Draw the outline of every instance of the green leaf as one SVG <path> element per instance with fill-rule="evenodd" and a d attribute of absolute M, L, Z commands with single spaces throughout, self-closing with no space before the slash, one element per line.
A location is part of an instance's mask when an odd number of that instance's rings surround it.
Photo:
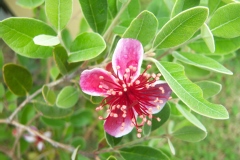
<path fill-rule="evenodd" d="M 68 62 L 74 62 L 85 61 L 96 57 L 102 53 L 105 50 L 106 46 L 104 39 L 98 34 L 96 33 L 82 33 L 84 34 L 80 34 L 73 42 L 71 46 L 70 51 L 71 52 L 69 57 Z"/>
<path fill-rule="evenodd" d="M 0 22 L 0 35 L 2 38 L 7 44 L 7 45 L 17 53 L 23 56 L 25 56 L 31 58 L 46 58 L 51 56 L 52 54 L 52 49 L 54 48 L 47 46 L 41 46 L 34 44 L 33 38 L 36 36 L 43 34 L 49 35 L 56 36 L 56 34 L 54 30 L 46 24 L 38 20 L 29 18 L 21 18 L 13 17 L 4 20 Z"/>
<path fill-rule="evenodd" d="M 54 60 L 59 70 L 62 75 L 66 75 L 67 74 L 80 65 L 80 63 L 72 63 L 70 64 L 66 61 L 68 60 L 68 56 L 67 51 L 63 48 L 65 47 L 59 46 L 58 46 L 54 48 L 53 54 Z"/>
<path fill-rule="evenodd" d="M 234 38 L 240 36 L 240 29 L 239 31 L 240 25 L 240 11 L 239 13 L 240 7 L 240 3 L 231 3 L 229 4 L 224 6 L 217 9 L 210 20 L 209 25 L 210 28 L 214 36 L 216 36 L 224 38 Z"/>
<path fill-rule="evenodd" d="M 15 94 L 19 96 L 24 96 L 29 92 L 32 87 L 32 79 L 31 75 L 28 70 L 21 66 L 14 64 L 10 64 L 12 63 L 4 65 L 3 70 L 3 72 L 4 80 L 9 89 Z"/>
<path fill-rule="evenodd" d="M 176 154 L 175 149 L 170 139 L 168 138 L 167 137 L 169 148 L 172 154 L 175 155 Z"/>
<path fill-rule="evenodd" d="M 176 138 L 180 139 L 184 141 L 191 142 L 198 142 L 202 140 L 207 136 L 207 132 L 204 131 L 196 127 L 192 126 L 186 126 L 172 133 L 172 136 Z"/>
<path fill-rule="evenodd" d="M 41 117 L 41 120 L 43 123 L 44 124 L 47 126 L 54 128 L 63 128 L 65 125 L 65 120 L 63 119 L 64 120 L 60 119 L 54 119 L 43 117 Z"/>
<path fill-rule="evenodd" d="M 4 63 L 4 56 L 2 50 L 0 48 L 0 67 L 1 69 Z M 1 77 L 1 72 L 0 75 Z"/>
<path fill-rule="evenodd" d="M 117 14 L 118 10 L 117 12 L 117 0 L 108 0 L 107 4 L 108 2 L 108 17 L 109 19 L 113 19 Z"/>
<path fill-rule="evenodd" d="M 46 85 L 44 85 L 42 89 L 42 94 L 43 96 L 45 101 L 50 105 L 54 105 L 56 100 L 56 96 L 54 92 L 55 91 L 50 90 L 50 88 Z"/>
<path fill-rule="evenodd" d="M 104 30 L 107 23 L 107 19 L 108 7 L 107 0 L 100 0 L 102 1 L 96 0 L 79 0 L 84 16 L 87 21 L 89 25 L 93 30 L 94 31 L 99 33 L 99 34 L 103 33 Z"/>
<path fill-rule="evenodd" d="M 218 83 L 211 81 L 200 81 L 195 83 L 202 89 L 203 93 L 203 97 L 206 99 L 213 96 L 217 94 L 221 91 L 222 87 L 222 85 Z"/>
<path fill-rule="evenodd" d="M 156 117 L 160 118 L 160 122 L 158 121 L 156 120 L 158 119 L 153 118 L 152 121 L 152 125 L 151 130 L 153 131 L 160 127 L 161 126 L 169 119 L 171 110 L 170 109 L 169 105 L 170 104 L 166 103 L 162 110 L 160 112 L 156 114 L 154 114 L 154 117 Z"/>
<path fill-rule="evenodd" d="M 139 13 L 141 8 L 139 0 L 131 0 L 128 5 L 126 9 L 125 9 L 121 15 L 120 19 L 123 21 L 124 20 L 132 19 L 136 17 Z M 124 3 L 128 3 L 126 2 L 128 1 L 124 2 Z"/>
<path fill-rule="evenodd" d="M 208 47 L 208 48 L 212 54 L 213 53 L 215 52 L 215 45 L 213 36 L 211 31 L 208 26 L 204 23 L 201 28 L 201 36 L 205 42 Z"/>
<path fill-rule="evenodd" d="M 78 152 L 80 145 L 79 146 L 75 148 L 71 156 L 71 160 L 77 160 L 78 154 Z"/>
<path fill-rule="evenodd" d="M 179 104 L 176 104 L 176 107 L 181 114 L 190 122 L 197 127 L 206 132 L 207 132 L 205 127 L 192 113 L 188 111 L 183 107 Z"/>
<path fill-rule="evenodd" d="M 107 160 L 117 160 L 117 158 L 111 155 L 112 156 L 109 156 Z"/>
<path fill-rule="evenodd" d="M 61 33 L 63 44 L 64 42 L 65 47 L 69 50 L 70 48 L 70 44 L 71 46 L 72 40 L 71 35 L 68 29 L 63 29 Z"/>
<path fill-rule="evenodd" d="M 0 98 L 4 97 L 5 93 L 5 89 L 2 83 L 0 83 Z"/>
<path fill-rule="evenodd" d="M 36 101 L 34 104 L 35 109 L 40 113 L 42 114 L 42 116 L 52 119 L 58 119 L 63 118 L 69 116 L 73 113 L 73 110 L 71 109 L 64 109 L 54 106 L 48 106 L 47 104 L 43 103 L 40 101 Z"/>
<path fill-rule="evenodd" d="M 190 81 L 185 75 L 183 66 L 180 65 L 175 63 L 169 62 L 162 62 L 160 63 L 154 59 L 151 60 L 156 64 L 156 65 L 159 70 L 173 91 L 189 108 L 198 113 L 205 116 L 216 119 L 228 119 L 229 117 L 228 112 L 224 106 L 217 104 L 213 104 L 204 99 L 203 96 L 202 90 L 195 84 Z"/>
<path fill-rule="evenodd" d="M 209 0 L 208 2 L 208 6 L 210 15 L 212 15 L 218 8 L 224 4 L 222 1 L 223 0 Z"/>
<path fill-rule="evenodd" d="M 43 5 L 44 0 L 17 0 L 17 2 L 16 3 L 21 6 L 23 7 L 30 8 L 35 8 L 41 5 L 42 3 Z"/>
<path fill-rule="evenodd" d="M 77 102 L 79 98 L 79 94 L 78 90 L 74 87 L 70 86 L 67 86 L 63 88 L 60 92 L 57 97 L 56 104 L 58 107 L 63 108 L 69 108 L 74 106 Z"/>
<path fill-rule="evenodd" d="M 45 6 L 46 14 L 49 20 L 55 28 L 59 31 L 61 31 L 67 24 L 71 17 L 72 13 L 72 0 L 56 0 L 58 1 L 50 0 L 45 0 Z"/>
<path fill-rule="evenodd" d="M 60 42 L 59 38 L 56 36 L 47 35 L 41 34 L 43 35 L 39 35 L 33 38 L 33 40 L 36 45 L 47 46 L 54 46 L 59 44 Z"/>
<path fill-rule="evenodd" d="M 87 125 L 93 121 L 93 117 L 92 119 L 93 115 L 92 112 L 89 110 L 82 110 L 84 111 L 80 111 L 79 113 L 76 113 L 72 116 L 71 117 L 70 121 L 73 126 L 76 127 L 82 127 Z"/>
<path fill-rule="evenodd" d="M 189 9 L 182 12 L 173 18 L 164 25 L 155 38 L 153 45 L 153 48 L 157 49 L 168 48 L 176 46 L 181 44 L 190 39 L 198 29 L 202 26 L 206 19 L 208 15 L 208 9 L 205 7 L 195 7 L 190 9 Z"/>
<path fill-rule="evenodd" d="M 227 54 L 231 52 L 235 51 L 240 48 L 240 37 L 239 37 L 228 39 L 223 38 L 215 37 L 215 54 Z M 211 53 L 211 52 L 203 40 L 198 40 L 194 42 L 189 44 L 190 48 L 194 50 L 199 53 L 203 53 L 206 54 Z"/>
<path fill-rule="evenodd" d="M 36 112 L 32 104 L 30 103 L 28 103 L 28 104 L 24 106 L 24 108 L 20 111 L 19 115 L 18 119 L 19 117 L 19 121 L 20 123 L 25 125 L 26 124 L 33 119 L 36 114 Z"/>
<path fill-rule="evenodd" d="M 222 65 L 216 61 L 204 55 L 188 53 L 181 52 L 183 53 L 174 52 L 172 55 L 177 59 L 182 62 L 199 67 L 204 69 L 221 73 L 230 75 L 234 74 L 229 70 L 227 69 Z"/>
<path fill-rule="evenodd" d="M 125 158 L 127 160 L 161 160 L 169 160 L 169 159 L 162 151 L 146 146 L 133 146 L 135 147 L 123 148 L 119 150 L 119 151 L 123 158 Z"/>
<path fill-rule="evenodd" d="M 185 10 L 199 5 L 200 1 L 201 0 L 177 0 L 174 5 L 173 9 L 172 10 L 171 17 L 173 17 L 180 13 L 181 12 Z"/>
<path fill-rule="evenodd" d="M 151 12 L 147 11 L 143 11 L 132 21 L 130 25 L 125 32 L 122 37 L 125 38 L 131 38 L 139 40 L 142 44 L 144 46 L 146 46 L 152 40 L 156 33 L 158 25 L 158 22 L 156 18 Z"/>
<path fill-rule="evenodd" d="M 105 133 L 105 137 L 107 141 L 107 142 L 109 145 L 109 146 L 113 147 L 120 143 L 122 139 L 122 137 L 116 138 L 110 135 L 106 132 Z"/>

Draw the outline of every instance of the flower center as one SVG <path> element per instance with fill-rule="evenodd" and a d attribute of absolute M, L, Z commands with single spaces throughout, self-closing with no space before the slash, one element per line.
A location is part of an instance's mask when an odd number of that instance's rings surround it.
<path fill-rule="evenodd" d="M 106 89 L 107 97 L 103 99 L 100 105 L 96 109 L 97 111 L 102 110 L 105 105 L 107 108 L 108 116 L 104 119 L 101 115 L 98 119 L 105 120 L 109 118 L 109 117 L 122 119 L 121 131 L 123 131 L 125 126 L 125 121 L 127 117 L 131 119 L 131 125 L 136 127 L 138 132 L 137 137 L 141 137 L 142 128 L 144 124 L 151 125 L 152 123 L 152 118 L 156 118 L 160 122 L 160 118 L 152 116 L 153 110 L 160 109 L 160 105 L 164 102 L 160 99 L 164 98 L 164 91 L 163 87 L 157 87 L 155 82 L 156 82 L 162 74 L 149 74 L 145 72 L 152 67 L 149 64 L 146 69 L 136 79 L 132 79 L 137 70 L 136 67 L 130 66 L 126 68 L 122 79 L 119 77 L 119 73 L 118 71 L 121 67 L 117 66 L 117 75 L 112 75 L 114 78 L 114 82 L 109 81 L 102 76 L 99 77 L 100 81 L 99 88 Z"/>

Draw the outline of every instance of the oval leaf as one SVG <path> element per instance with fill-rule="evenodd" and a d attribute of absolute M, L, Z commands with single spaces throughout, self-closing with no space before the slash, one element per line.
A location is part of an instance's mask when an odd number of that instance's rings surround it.
<path fill-rule="evenodd" d="M 191 142 L 198 142 L 204 139 L 207 135 L 207 133 L 200 129 L 196 127 L 192 126 L 186 126 L 178 130 L 173 133 L 172 134 L 173 137 L 180 139 L 184 141 Z"/>
<path fill-rule="evenodd" d="M 58 1 L 50 0 L 45 0 L 45 6 L 46 14 L 49 20 L 58 31 L 62 30 L 67 24 L 70 19 L 72 12 L 72 0 L 56 0 Z"/>
<path fill-rule="evenodd" d="M 56 100 L 56 96 L 54 92 L 51 90 L 50 90 L 48 86 L 44 85 L 42 89 L 42 94 L 44 98 L 45 101 L 50 105 L 54 105 Z"/>
<path fill-rule="evenodd" d="M 205 116 L 216 119 L 226 119 L 230 118 L 228 112 L 224 106 L 217 104 L 213 104 L 209 102 L 202 97 L 203 94 L 201 89 L 195 84 L 190 81 L 185 75 L 183 66 L 180 65 L 175 63 L 169 62 L 162 62 L 160 63 L 154 59 L 153 60 L 153 61 L 173 91 L 189 108 L 198 113 Z"/>
<path fill-rule="evenodd" d="M 56 34 L 54 30 L 46 24 L 38 20 L 33 19 L 29 18 L 17 18 L 13 17 L 15 18 L 9 18 L 4 20 L 0 22 L 0 36 L 9 46 L 12 49 L 17 53 L 23 56 L 25 56 L 31 58 L 46 58 L 51 56 L 52 54 L 52 47 L 46 46 L 41 46 L 34 44 L 33 38 L 41 34 L 51 35 L 56 36 Z"/>
<path fill-rule="evenodd" d="M 36 45 L 47 46 L 54 46 L 59 44 L 60 42 L 57 36 L 46 35 L 42 34 L 44 35 L 39 35 L 33 38 L 33 40 Z"/>
<path fill-rule="evenodd" d="M 188 111 L 183 107 L 179 104 L 176 104 L 176 107 L 181 114 L 190 122 L 197 127 L 206 132 L 207 132 L 205 127 L 204 126 L 192 113 Z"/>
<path fill-rule="evenodd" d="M 32 86 L 32 79 L 31 75 L 28 70 L 21 66 L 14 64 L 5 64 L 3 68 L 3 74 L 4 80 L 9 89 L 15 94 L 19 96 L 25 96 L 30 90 Z"/>
<path fill-rule="evenodd" d="M 68 87 L 64 87 L 60 92 L 57 97 L 56 104 L 58 107 L 63 108 L 69 108 L 74 106 L 77 102 L 79 97 L 79 93 L 77 89 L 71 86 L 66 86 Z"/>
<path fill-rule="evenodd" d="M 103 39 L 99 34 L 93 33 L 82 33 L 84 34 L 80 34 L 73 42 L 70 49 L 71 52 L 69 57 L 68 62 L 76 62 L 88 60 L 96 57 L 104 51 L 106 47 L 105 41 Z"/>
<path fill-rule="evenodd" d="M 234 74 L 229 70 L 227 69 L 222 65 L 216 61 L 210 58 L 203 55 L 198 54 L 186 53 L 182 53 L 174 52 L 172 55 L 177 59 L 182 62 L 198 67 L 212 71 L 213 71 L 230 75 Z"/>
<path fill-rule="evenodd" d="M 147 11 L 143 11 L 132 21 L 130 25 L 127 29 L 123 35 L 123 38 L 131 38 L 139 40 L 142 44 L 144 46 L 146 46 L 152 40 L 156 33 L 158 25 L 158 22 L 155 16 L 151 12 Z"/>
<path fill-rule="evenodd" d="M 205 7 L 196 7 L 189 9 L 182 12 L 173 18 L 164 25 L 157 35 L 154 41 L 153 46 L 154 49 L 170 48 L 171 47 L 177 46 L 183 43 L 191 38 L 198 29 L 202 26 L 206 19 L 208 15 L 208 9 Z"/>
<path fill-rule="evenodd" d="M 40 102 L 35 102 L 34 105 L 35 109 L 42 114 L 42 116 L 52 119 L 57 119 L 66 117 L 72 114 L 73 112 L 73 110 L 71 109 L 65 109 L 59 108 L 55 106 L 48 106 L 47 104 Z"/>
<path fill-rule="evenodd" d="M 153 118 L 152 120 L 152 124 L 151 131 L 153 131 L 163 125 L 169 118 L 171 111 L 168 103 L 166 103 L 162 110 L 158 113 L 153 116 L 156 117 L 160 118 L 160 122 L 158 121 L 156 120 L 158 119 Z"/>
<path fill-rule="evenodd" d="M 222 85 L 218 83 L 211 81 L 199 81 L 201 82 L 196 82 L 197 85 L 202 89 L 203 93 L 203 97 L 207 99 L 208 98 L 213 96 L 217 94 L 221 91 L 222 87 Z"/>
<path fill-rule="evenodd" d="M 170 139 L 168 138 L 167 137 L 169 148 L 172 154 L 175 155 L 176 154 L 175 149 Z"/>
<path fill-rule="evenodd" d="M 213 35 L 224 38 L 232 38 L 240 36 L 240 29 L 239 31 L 240 25 L 240 11 L 239 13 L 240 7 L 240 3 L 231 3 L 229 4 L 224 6 L 217 9 L 210 20 L 209 25 L 210 28 L 213 34 Z"/>
<path fill-rule="evenodd" d="M 89 25 L 93 30 L 93 31 L 97 32 L 101 34 L 104 30 L 107 22 L 107 17 L 108 9 L 107 0 L 100 0 L 102 1 L 96 0 L 79 0 L 82 10 L 83 13 Z"/>
<path fill-rule="evenodd" d="M 124 159 L 125 158 L 127 160 L 160 160 L 158 159 L 165 160 L 169 160 L 169 159 L 162 151 L 158 150 L 155 149 L 150 147 L 144 146 L 135 146 L 133 147 L 120 149 L 120 153 Z"/>
<path fill-rule="evenodd" d="M 16 3 L 21 6 L 23 7 L 30 8 L 34 8 L 39 6 L 45 1 L 43 0 L 17 0 L 17 2 Z"/>
<path fill-rule="evenodd" d="M 201 28 L 201 36 L 205 42 L 209 49 L 211 53 L 214 53 L 215 51 L 215 45 L 213 36 L 211 31 L 208 26 L 204 23 L 202 27 Z"/>

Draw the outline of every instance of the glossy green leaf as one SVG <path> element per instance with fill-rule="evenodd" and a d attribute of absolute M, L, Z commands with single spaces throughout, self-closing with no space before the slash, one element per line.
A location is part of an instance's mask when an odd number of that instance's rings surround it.
<path fill-rule="evenodd" d="M 63 128 L 65 125 L 65 120 L 63 119 L 54 119 L 43 117 L 41 117 L 41 122 L 47 126 L 54 128 Z"/>
<path fill-rule="evenodd" d="M 201 0 L 176 0 L 176 1 L 172 10 L 171 17 L 173 17 L 180 13 L 181 12 L 185 10 L 199 5 L 200 1 Z"/>
<path fill-rule="evenodd" d="M 199 79 L 208 78 L 211 74 L 211 72 L 207 70 L 199 68 L 200 67 L 194 67 L 196 66 L 185 64 L 187 63 L 182 63 L 180 62 L 181 65 L 183 65 L 185 72 L 186 76 L 190 79 L 194 79 L 199 80 Z"/>
<path fill-rule="evenodd" d="M 153 118 L 152 121 L 152 125 L 151 130 L 153 131 L 160 127 L 161 126 L 169 119 L 171 110 L 170 109 L 169 104 L 166 103 L 162 110 L 160 112 L 156 114 L 154 114 L 154 116 L 160 118 L 160 122 L 158 121 L 156 120 L 158 119 Z"/>
<path fill-rule="evenodd" d="M 208 15 L 208 10 L 206 7 L 202 7 L 198 6 L 200 7 L 195 7 L 184 11 L 179 14 L 166 23 L 159 32 L 156 37 L 153 44 L 153 48 L 157 49 L 168 48 L 176 46 L 181 44 L 190 39 L 194 34 L 203 24 L 206 20 Z"/>
<path fill-rule="evenodd" d="M 107 141 L 108 144 L 112 147 L 113 147 L 120 143 L 122 139 L 122 137 L 117 138 L 112 136 L 105 132 L 105 137 Z"/>
<path fill-rule="evenodd" d="M 41 46 L 34 44 L 33 38 L 41 34 L 56 36 L 56 34 L 54 30 L 46 24 L 38 20 L 29 18 L 21 18 L 13 17 L 4 20 L 0 22 L 0 36 L 7 44 L 7 45 L 17 53 L 23 56 L 25 56 L 31 58 L 46 58 L 51 56 L 52 54 L 52 49 L 54 48 L 47 46 Z"/>
<path fill-rule="evenodd" d="M 52 119 L 58 119 L 63 118 L 69 116 L 73 113 L 73 110 L 71 109 L 64 109 L 54 106 L 49 106 L 45 103 L 36 101 L 35 103 L 34 101 L 34 106 L 36 110 L 40 113 L 41 113 L 42 116 Z"/>
<path fill-rule="evenodd" d="M 172 133 L 172 136 L 176 138 L 180 139 L 184 141 L 191 142 L 198 142 L 202 140 L 207 136 L 207 132 L 204 131 L 196 127 L 192 126 L 186 126 Z"/>
<path fill-rule="evenodd" d="M 214 37 L 215 41 L 215 54 L 227 54 L 231 52 L 235 51 L 240 48 L 240 37 L 239 37 L 228 39 L 216 37 Z M 189 44 L 190 48 L 194 50 L 199 53 L 207 54 L 211 53 L 211 52 L 203 40 L 198 40 L 194 42 Z"/>
<path fill-rule="evenodd" d="M 107 160 L 117 160 L 117 158 L 111 155 L 111 156 L 108 157 Z"/>
<path fill-rule="evenodd" d="M 19 96 L 25 96 L 29 92 L 32 87 L 32 79 L 31 75 L 28 70 L 21 66 L 14 64 L 5 64 L 3 68 L 3 72 L 4 80 L 9 89 L 15 94 Z"/>
<path fill-rule="evenodd" d="M 54 105 L 56 100 L 56 96 L 54 92 L 54 91 L 51 90 L 48 86 L 44 85 L 42 89 L 42 94 L 43 96 L 45 101 L 50 105 Z"/>
<path fill-rule="evenodd" d="M 78 151 L 80 146 L 79 146 L 75 148 L 71 156 L 71 160 L 77 160 L 78 155 Z"/>
<path fill-rule="evenodd" d="M 71 43 L 72 43 L 72 39 L 70 31 L 67 29 L 63 29 L 61 33 L 63 43 L 65 44 L 63 44 L 69 51 L 70 47 Z"/>
<path fill-rule="evenodd" d="M 183 53 L 174 52 L 172 55 L 178 60 L 185 63 L 208 70 L 217 72 L 225 74 L 232 75 L 233 73 L 229 70 L 227 69 L 222 65 L 216 61 L 204 55 L 198 54 L 187 53 L 181 52 Z"/>
<path fill-rule="evenodd" d="M 29 103 L 28 104 L 24 106 L 24 108 L 20 111 L 19 116 L 19 121 L 20 123 L 25 125 L 26 124 L 33 119 L 36 114 L 36 112 L 33 106 L 33 104 Z"/>
<path fill-rule="evenodd" d="M 201 88 L 199 87 L 195 84 L 190 81 L 185 75 L 183 66 L 180 65 L 175 63 L 169 62 L 162 62 L 160 63 L 154 59 L 151 60 L 156 64 L 156 65 L 160 72 L 163 76 L 172 90 L 189 108 L 198 113 L 207 117 L 213 118 L 216 119 L 228 119 L 229 117 L 228 112 L 225 107 L 219 104 L 214 104 L 209 102 L 203 98 L 203 94 Z"/>
<path fill-rule="evenodd" d="M 58 1 L 50 0 L 45 0 L 45 6 L 46 14 L 49 20 L 55 28 L 59 31 L 61 31 L 67 24 L 71 17 L 72 13 L 72 0 L 56 0 Z"/>
<path fill-rule="evenodd" d="M 146 46 L 152 40 L 156 33 L 158 26 L 158 22 L 155 16 L 150 12 L 145 10 L 146 11 L 141 12 L 131 23 L 130 25 L 125 32 L 122 37 L 125 38 L 131 38 L 139 40 L 142 44 L 144 46 Z"/>
<path fill-rule="evenodd" d="M 87 22 L 85 18 L 83 17 L 80 22 L 80 33 L 82 33 L 86 32 L 90 30 L 90 27 Z"/>
<path fill-rule="evenodd" d="M 240 36 L 240 29 L 239 31 L 240 25 L 240 11 L 239 13 L 240 7 L 240 3 L 231 3 L 229 4 L 224 6 L 217 9 L 210 20 L 209 25 L 210 28 L 214 36 L 216 36 L 224 38 L 234 38 Z"/>
<path fill-rule="evenodd" d="M 201 28 L 201 36 L 205 42 L 207 46 L 211 53 L 214 53 L 215 51 L 215 44 L 213 36 L 211 31 L 208 26 L 204 23 Z"/>
<path fill-rule="evenodd" d="M 205 127 L 192 113 L 188 111 L 183 107 L 179 104 L 176 104 L 176 107 L 181 114 L 190 122 L 197 127 L 206 132 L 207 132 Z"/>
<path fill-rule="evenodd" d="M 43 5 L 44 0 L 17 0 L 17 2 L 16 3 L 21 6 L 23 7 L 30 8 L 34 8 L 40 6 L 42 3 Z"/>
<path fill-rule="evenodd" d="M 106 46 L 104 39 L 98 34 L 96 33 L 82 33 L 84 34 L 80 34 L 73 42 L 71 46 L 70 51 L 71 52 L 69 57 L 68 62 L 74 62 L 85 61 L 96 57 L 102 53 L 105 50 Z"/>
<path fill-rule="evenodd" d="M 172 154 L 175 155 L 176 153 L 175 149 L 170 139 L 168 138 L 167 137 L 169 148 Z"/>
<path fill-rule="evenodd" d="M 102 1 L 96 0 L 79 0 L 84 16 L 87 21 L 89 25 L 93 30 L 94 31 L 100 34 L 103 33 L 104 30 L 107 22 L 107 15 L 108 9 L 107 0 L 100 0 Z"/>
<path fill-rule="evenodd" d="M 202 89 L 203 93 L 203 97 L 206 99 L 213 96 L 217 94 L 221 91 L 222 87 L 222 85 L 218 83 L 211 81 L 200 81 L 195 83 Z"/>
<path fill-rule="evenodd" d="M 36 45 L 47 46 L 54 46 L 59 44 L 60 42 L 59 38 L 56 36 L 47 35 L 41 34 L 43 35 L 39 35 L 33 38 L 33 40 Z"/>
<path fill-rule="evenodd" d="M 59 46 L 58 46 L 54 48 L 53 54 L 54 60 L 61 74 L 64 75 L 68 74 L 69 72 L 80 65 L 80 63 L 70 63 L 69 65 L 68 61 L 67 63 L 68 57 L 67 51 L 63 48 L 65 47 Z"/>
<path fill-rule="evenodd" d="M 119 151 L 123 158 L 125 158 L 127 160 L 161 160 L 169 160 L 169 159 L 162 151 L 146 146 L 133 146 L 135 147 L 123 148 L 119 150 Z"/>
<path fill-rule="evenodd" d="M 180 45 L 181 44 L 190 39 L 193 35 L 203 24 L 207 18 L 208 14 L 208 9 L 205 7 L 195 7 L 190 9 L 189 9 L 182 12 L 176 16 L 166 23 L 158 33 L 153 43 L 153 48 L 157 49 L 168 48 Z"/>
<path fill-rule="evenodd" d="M 58 107 L 63 108 L 69 108 L 74 106 L 77 102 L 79 98 L 79 92 L 75 87 L 71 86 L 67 86 L 63 88 L 60 92 L 57 97 L 56 104 Z"/>

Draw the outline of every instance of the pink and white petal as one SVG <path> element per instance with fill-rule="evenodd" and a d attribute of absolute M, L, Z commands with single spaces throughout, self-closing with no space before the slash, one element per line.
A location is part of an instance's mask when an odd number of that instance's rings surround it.
<path fill-rule="evenodd" d="M 44 136 L 50 138 L 51 136 L 51 132 L 49 131 L 47 131 L 43 133 Z"/>
<path fill-rule="evenodd" d="M 96 69 L 88 70 L 84 70 L 81 75 L 79 84 L 83 92 L 90 95 L 95 96 L 105 96 L 107 95 L 107 91 L 109 88 L 113 88 L 112 86 L 115 84 L 113 76 L 106 71 L 106 70 L 99 68 L 94 68 Z M 103 87 L 101 88 L 100 89 L 100 84 Z M 100 79 L 100 77 L 103 77 L 103 79 Z"/>
<path fill-rule="evenodd" d="M 28 134 L 24 134 L 24 136 L 23 136 L 26 141 L 30 143 L 32 143 L 36 141 L 36 137 L 33 135 Z"/>
<path fill-rule="evenodd" d="M 44 143 L 41 141 L 40 140 L 37 144 L 37 147 L 38 151 L 42 151 L 44 147 Z"/>
<path fill-rule="evenodd" d="M 121 137 L 131 132 L 133 128 L 134 127 L 130 124 L 132 123 L 131 118 L 131 116 L 128 111 L 127 114 L 127 115 L 124 119 L 122 115 L 123 114 L 118 114 L 118 117 L 114 117 L 108 116 L 108 117 L 105 122 L 104 124 L 104 128 L 106 132 L 112 136 L 117 137 L 115 138 L 120 137 Z M 124 122 L 124 127 L 122 127 L 123 125 Z"/>
<path fill-rule="evenodd" d="M 155 89 L 154 91 L 155 93 L 153 94 L 158 95 L 157 97 L 158 101 L 156 101 L 156 97 L 148 97 L 152 100 L 149 102 L 153 105 L 152 106 L 148 106 L 146 107 L 151 107 L 152 109 L 152 114 L 155 114 L 161 111 L 163 108 L 165 104 L 169 99 L 172 92 L 172 91 L 168 84 L 162 81 L 158 81 L 154 84 L 157 84 L 151 89 Z M 148 92 L 147 90 L 146 93 Z M 150 90 L 149 91 L 150 93 Z"/>
<path fill-rule="evenodd" d="M 142 45 L 138 40 L 126 38 L 121 38 L 117 44 L 116 48 L 113 55 L 112 62 L 113 69 L 116 75 L 118 72 L 119 78 L 123 79 L 123 76 L 126 70 L 130 66 L 136 67 L 137 70 L 136 71 L 133 75 L 133 80 L 134 80 L 139 76 L 143 59 L 143 55 L 144 51 Z M 121 68 L 118 70 L 117 69 L 118 66 Z"/>

